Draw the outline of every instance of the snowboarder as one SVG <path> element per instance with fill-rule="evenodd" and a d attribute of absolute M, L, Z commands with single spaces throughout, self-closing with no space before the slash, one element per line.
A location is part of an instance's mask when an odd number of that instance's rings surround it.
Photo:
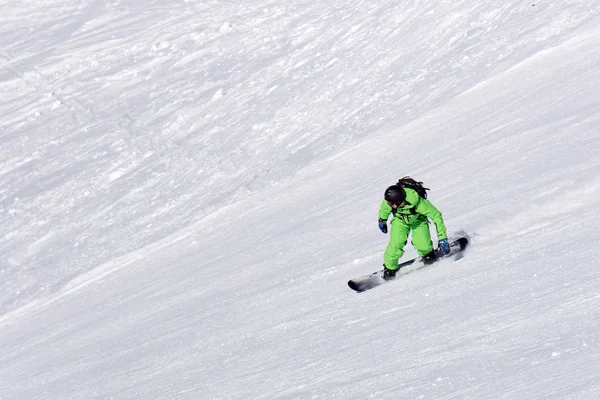
<path fill-rule="evenodd" d="M 384 279 L 389 280 L 395 278 L 398 267 L 398 260 L 402 257 L 409 234 L 412 230 L 412 243 L 425 264 L 430 264 L 437 260 L 434 250 L 429 229 L 429 218 L 433 221 L 436 228 L 438 240 L 438 247 L 444 255 L 450 254 L 450 246 L 447 239 L 446 229 L 441 212 L 428 200 L 418 194 L 415 190 L 397 185 L 393 185 L 387 188 L 384 194 L 384 200 L 380 206 L 378 223 L 379 229 L 384 233 L 388 232 L 387 222 L 389 215 L 393 214 L 390 232 L 390 240 L 384 254 Z"/>

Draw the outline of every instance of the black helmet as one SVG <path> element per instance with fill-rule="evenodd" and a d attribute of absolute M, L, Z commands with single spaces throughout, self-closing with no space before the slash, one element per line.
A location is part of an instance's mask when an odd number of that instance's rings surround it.
<path fill-rule="evenodd" d="M 405 190 L 400 186 L 396 185 L 394 185 L 387 188 L 384 194 L 384 199 L 389 202 L 393 204 L 400 204 L 405 200 L 406 196 Z"/>

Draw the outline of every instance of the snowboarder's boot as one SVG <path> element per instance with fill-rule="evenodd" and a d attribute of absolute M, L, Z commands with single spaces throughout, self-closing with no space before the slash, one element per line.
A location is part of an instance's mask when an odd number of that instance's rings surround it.
<path fill-rule="evenodd" d="M 435 251 L 432 250 L 431 252 L 421 257 L 424 264 L 425 265 L 429 265 L 437 261 L 437 257 L 436 256 Z"/>
<path fill-rule="evenodd" d="M 394 270 L 388 269 L 384 264 L 383 275 L 383 279 L 386 280 L 391 280 L 395 279 L 397 270 L 398 269 Z"/>

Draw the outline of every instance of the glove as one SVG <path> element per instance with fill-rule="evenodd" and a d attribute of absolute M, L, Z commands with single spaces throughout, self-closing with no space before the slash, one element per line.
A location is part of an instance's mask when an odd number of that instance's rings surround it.
<path fill-rule="evenodd" d="M 379 228 L 384 234 L 388 232 L 387 223 L 386 223 L 387 221 L 382 219 L 378 219 L 378 224 Z"/>
<path fill-rule="evenodd" d="M 438 243 L 438 247 L 441 251 L 443 255 L 448 255 L 450 252 L 450 246 L 447 239 L 440 239 Z"/>

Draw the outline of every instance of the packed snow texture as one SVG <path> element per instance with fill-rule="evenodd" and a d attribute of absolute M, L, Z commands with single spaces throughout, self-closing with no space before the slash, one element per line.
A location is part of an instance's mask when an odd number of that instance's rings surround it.
<path fill-rule="evenodd" d="M 0 1 L 0 399 L 595 399 L 600 397 L 600 275 L 597 266 L 600 210 L 600 3 L 596 0 L 565 0 L 530 2 L 304 0 L 294 1 L 84 0 Z M 379 269 L 388 237 L 377 230 L 377 213 L 384 189 L 406 174 L 431 187 L 430 199 L 443 213 L 449 232 L 469 231 L 473 243 L 463 259 L 418 270 L 371 291 L 357 295 L 346 286 L 347 280 Z M 409 243 L 405 258 L 416 255 Z"/>

